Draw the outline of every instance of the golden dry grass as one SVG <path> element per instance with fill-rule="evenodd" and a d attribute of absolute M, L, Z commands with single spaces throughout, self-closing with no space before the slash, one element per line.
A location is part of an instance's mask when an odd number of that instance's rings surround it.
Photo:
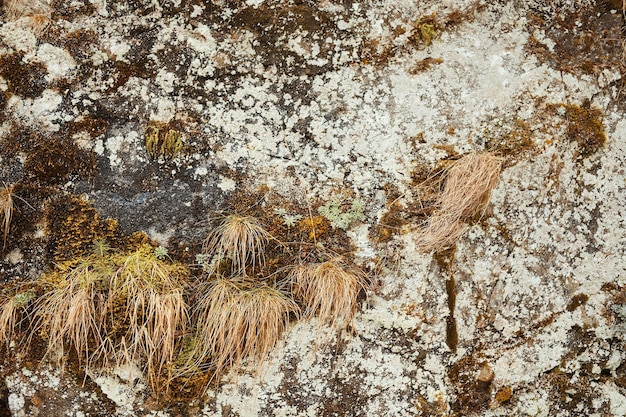
<path fill-rule="evenodd" d="M 15 335 L 17 322 L 18 308 L 13 297 L 2 297 L 0 300 L 0 350 L 2 345 L 6 343 L 8 345 Z"/>
<path fill-rule="evenodd" d="M 31 28 L 36 36 L 43 34 L 51 23 L 51 8 L 45 0 L 7 0 L 5 3 L 5 8 L 7 21 L 12 21 L 21 20 L 26 25 Z"/>
<path fill-rule="evenodd" d="M 216 379 L 220 377 L 228 367 L 241 368 L 243 360 L 259 363 L 266 359 L 270 351 L 277 343 L 288 323 L 291 314 L 298 314 L 299 309 L 294 301 L 278 289 L 265 285 L 256 284 L 241 278 L 230 278 L 216 277 L 208 286 L 197 306 L 197 339 L 199 347 L 195 353 L 196 367 L 208 362 L 214 370 Z"/>
<path fill-rule="evenodd" d="M 445 175 L 445 187 L 437 202 L 437 210 L 429 220 L 427 226 L 417 235 L 417 245 L 420 250 L 426 251 L 441 250 L 452 245 L 463 233 L 466 227 L 466 223 L 476 216 L 481 215 L 488 203 L 493 189 L 497 184 L 503 160 L 488 152 L 482 153 L 472 153 L 456 161 L 452 167 L 448 169 Z"/>
<path fill-rule="evenodd" d="M 348 267 L 337 258 L 322 263 L 302 264 L 293 266 L 288 276 L 294 296 L 304 304 L 305 308 L 304 314 L 306 317 L 317 316 L 321 322 L 332 327 L 338 326 L 343 327 L 353 318 L 357 308 L 357 297 L 359 292 L 366 287 L 365 275 L 362 271 Z"/>
<path fill-rule="evenodd" d="M 264 244 L 270 239 L 269 233 L 264 229 L 257 219 L 251 216 L 246 216 L 234 214 L 225 217 L 219 225 L 210 234 L 205 241 L 204 247 L 204 251 L 211 259 L 218 257 L 232 260 L 232 271 L 233 275 L 246 275 L 246 266 L 250 264 L 254 268 L 257 263 L 263 263 Z"/>
<path fill-rule="evenodd" d="M 0 300 L 0 345 L 7 343 L 12 339 L 14 332 L 16 321 L 17 312 L 12 297 L 2 297 Z"/>
<path fill-rule="evenodd" d="M 5 249 L 10 228 L 10 226 L 14 209 L 13 192 L 13 187 L 5 184 L 0 191 L 0 214 L 2 217 L 2 222 L 4 231 L 3 238 L 3 250 Z"/>
<path fill-rule="evenodd" d="M 46 356 L 56 358 L 60 364 L 65 358 L 65 349 L 66 345 L 74 349 L 80 362 L 84 362 L 88 366 L 94 358 L 94 352 L 99 351 L 103 343 L 106 319 L 109 305 L 100 288 L 106 285 L 107 276 L 106 272 L 88 262 L 83 262 L 69 271 L 55 287 L 41 298 L 35 311 L 36 323 L 36 329 L 43 329 L 47 330 L 48 345 Z"/>
<path fill-rule="evenodd" d="M 120 365 L 128 362 L 141 366 L 153 388 L 160 386 L 165 370 L 169 371 L 178 356 L 178 340 L 185 332 L 189 317 L 188 308 L 183 295 L 183 282 L 187 276 L 187 269 L 181 264 L 165 262 L 156 258 L 151 247 L 145 246 L 134 252 L 102 256 L 94 255 L 83 259 L 76 265 L 69 263 L 60 266 L 54 271 L 44 276 L 43 283 L 53 288 L 43 295 L 35 311 L 36 320 L 35 331 L 47 337 L 48 345 L 46 356 L 63 362 L 68 349 L 74 350 L 80 362 L 89 367 L 97 365 L 106 368 L 111 360 Z"/>
<path fill-rule="evenodd" d="M 186 277 L 186 270 L 163 262 L 157 259 L 152 252 L 143 249 L 129 255 L 123 265 L 113 276 L 110 288 L 109 300 L 125 300 L 125 305 L 115 318 L 129 325 L 118 349 L 118 362 L 145 363 L 145 369 L 150 383 L 154 386 L 158 375 L 162 372 L 165 366 L 174 362 L 177 356 L 176 340 L 185 333 L 188 320 L 188 307 L 184 299 L 181 281 Z"/>
<path fill-rule="evenodd" d="M 22 288 L 22 291 L 15 291 L 19 289 L 15 287 L 13 295 L 0 294 L 0 351 L 4 343 L 8 347 L 12 341 L 19 342 L 18 338 L 19 334 L 19 328 L 21 321 L 27 317 L 27 308 L 35 297 L 34 291 Z"/>
<path fill-rule="evenodd" d="M 42 0 L 7 0 L 5 3 L 5 8 L 8 20 L 15 20 L 23 16 L 38 14 L 47 14 L 50 12 L 50 8 L 46 2 Z"/>

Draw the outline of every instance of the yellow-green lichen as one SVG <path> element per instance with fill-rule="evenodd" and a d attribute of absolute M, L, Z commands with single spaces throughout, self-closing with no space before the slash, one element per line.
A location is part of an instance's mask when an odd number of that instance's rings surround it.
<path fill-rule="evenodd" d="M 334 196 L 326 203 L 318 208 L 318 212 L 330 222 L 332 227 L 347 230 L 352 223 L 365 220 L 365 217 L 363 213 L 363 204 L 361 200 L 354 198 L 354 199 L 344 194 L 339 194 Z"/>

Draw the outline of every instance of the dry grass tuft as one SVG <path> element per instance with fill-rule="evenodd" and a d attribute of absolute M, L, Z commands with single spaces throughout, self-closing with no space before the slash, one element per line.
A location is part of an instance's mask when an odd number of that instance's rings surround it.
<path fill-rule="evenodd" d="M 33 291 L 30 290 L 17 293 L 12 296 L 0 295 L 0 349 L 3 344 L 9 345 L 11 341 L 16 339 L 19 323 L 23 317 L 23 311 L 35 296 Z"/>
<path fill-rule="evenodd" d="M 0 346 L 6 343 L 8 345 L 14 336 L 17 322 L 17 314 L 18 312 L 13 297 L 2 297 L 0 300 Z"/>
<path fill-rule="evenodd" d="M 197 307 L 197 338 L 199 347 L 195 353 L 196 367 L 208 361 L 213 368 L 217 379 L 229 367 L 240 368 L 244 359 L 259 363 L 266 359 L 270 351 L 276 344 L 289 321 L 290 314 L 299 312 L 299 308 L 292 299 L 278 289 L 266 285 L 256 284 L 241 278 L 229 279 L 217 276 L 208 286 Z"/>
<path fill-rule="evenodd" d="M 246 266 L 250 262 L 254 269 L 256 263 L 263 263 L 264 244 L 270 239 L 269 233 L 264 229 L 257 219 L 251 216 L 245 216 L 234 214 L 224 218 L 220 224 L 208 237 L 205 242 L 204 249 L 205 254 L 212 260 L 216 258 L 220 259 L 230 259 L 232 262 L 232 269 L 233 275 L 246 275 Z M 219 262 L 212 262 L 212 264 L 219 265 Z"/>
<path fill-rule="evenodd" d="M 5 8 L 7 21 L 15 21 L 19 19 L 25 18 L 25 23 L 32 28 L 36 36 L 41 35 L 47 28 L 51 21 L 50 17 L 52 9 L 48 3 L 44 0 L 7 0 L 5 3 Z"/>
<path fill-rule="evenodd" d="M 466 223 L 476 216 L 481 215 L 488 203 L 493 189 L 497 184 L 500 171 L 504 160 L 489 153 L 484 153 L 472 153 L 458 160 L 445 174 L 445 187 L 437 202 L 437 212 L 429 219 L 427 227 L 418 234 L 417 241 L 418 248 L 424 251 L 438 251 L 450 246 L 461 236 L 466 227 Z"/>
<path fill-rule="evenodd" d="M 47 329 L 48 345 L 46 356 L 54 356 L 60 364 L 64 360 L 66 343 L 69 347 L 74 349 L 80 362 L 85 362 L 88 366 L 94 358 L 94 354 L 104 343 L 104 333 L 109 304 L 101 289 L 107 285 L 108 271 L 104 265 L 95 265 L 84 260 L 76 267 L 68 270 L 62 274 L 62 278 L 51 291 L 45 294 L 40 301 L 35 312 L 37 329 Z"/>
<path fill-rule="evenodd" d="M 128 256 L 122 268 L 117 271 L 111 281 L 109 300 L 125 299 L 125 306 L 118 314 L 117 319 L 128 325 L 127 330 L 121 341 L 118 353 L 118 362 L 125 361 L 129 363 L 144 363 L 149 382 L 154 386 L 158 375 L 163 371 L 165 366 L 174 362 L 177 356 L 176 340 L 185 333 L 188 320 L 188 309 L 183 296 L 181 281 L 187 275 L 184 269 L 162 262 L 155 257 L 152 250 L 142 249 Z"/>
<path fill-rule="evenodd" d="M 315 315 L 319 317 L 320 321 L 332 327 L 339 326 L 345 326 L 353 317 L 357 308 L 357 297 L 359 292 L 366 287 L 365 275 L 362 271 L 345 266 L 338 258 L 321 263 L 303 264 L 293 266 L 289 274 L 289 279 L 295 297 L 303 302 L 306 307 L 304 314 L 308 317 Z"/>
<path fill-rule="evenodd" d="M 36 327 L 48 340 L 47 357 L 56 357 L 60 364 L 65 358 L 66 349 L 74 350 L 80 362 L 89 367 L 100 365 L 106 368 L 111 360 L 120 365 L 127 362 L 142 366 L 151 385 L 156 389 L 164 370 L 177 359 L 178 353 L 177 339 L 185 333 L 188 320 L 188 308 L 184 300 L 182 282 L 187 276 L 187 269 L 181 264 L 165 262 L 156 258 L 151 247 L 145 246 L 134 252 L 101 256 L 95 255 L 82 259 L 78 264 L 66 263 L 44 277 L 44 283 L 54 287 L 41 298 L 35 311 Z"/>
<path fill-rule="evenodd" d="M 0 191 L 0 217 L 1 215 L 4 230 L 3 241 L 3 251 L 6 247 L 6 245 L 11 222 L 12 217 L 14 209 L 13 192 L 13 186 L 9 186 L 5 184 Z"/>

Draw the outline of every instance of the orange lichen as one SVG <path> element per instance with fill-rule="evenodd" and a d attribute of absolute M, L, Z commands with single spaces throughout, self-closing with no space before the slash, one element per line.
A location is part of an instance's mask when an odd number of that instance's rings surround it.
<path fill-rule="evenodd" d="M 315 240 L 324 234 L 328 230 L 330 226 L 330 222 L 322 216 L 318 215 L 304 218 L 299 221 L 297 226 L 299 230 L 308 233 L 308 240 Z"/>

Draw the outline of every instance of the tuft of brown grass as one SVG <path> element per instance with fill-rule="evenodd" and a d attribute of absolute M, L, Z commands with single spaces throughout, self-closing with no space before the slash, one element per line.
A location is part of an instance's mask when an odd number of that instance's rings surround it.
<path fill-rule="evenodd" d="M 0 300 L 0 346 L 6 343 L 8 345 L 14 336 L 17 322 L 17 309 L 13 297 L 2 297 Z"/>
<path fill-rule="evenodd" d="M 100 289 L 107 285 L 108 271 L 103 265 L 95 265 L 87 261 L 83 261 L 73 268 L 66 271 L 53 289 L 45 294 L 40 300 L 35 311 L 36 323 L 36 329 L 43 329 L 47 330 L 48 345 L 46 356 L 56 357 L 58 362 L 62 363 L 65 358 L 65 350 L 66 344 L 76 352 L 79 362 L 85 362 L 88 367 L 94 358 L 94 354 L 104 343 L 105 324 L 109 305 L 103 293 Z"/>
<path fill-rule="evenodd" d="M 187 269 L 181 264 L 166 262 L 156 258 L 152 247 L 144 246 L 134 252 L 110 254 L 103 252 L 80 260 L 59 265 L 56 270 L 43 276 L 43 284 L 52 288 L 40 299 L 35 311 L 35 329 L 48 339 L 47 357 L 56 357 L 60 364 L 65 360 L 67 349 L 75 351 L 80 363 L 85 363 L 88 368 L 97 365 L 107 368 L 111 360 L 118 365 L 128 362 L 141 366 L 153 388 L 160 386 L 166 370 L 170 371 L 178 356 L 178 339 L 185 333 L 189 317 L 188 308 L 183 296 L 183 282 L 187 275 Z"/>
<path fill-rule="evenodd" d="M 198 347 L 194 355 L 197 367 L 206 362 L 214 369 L 215 377 L 219 378 L 228 367 L 240 368 L 244 359 L 258 363 L 266 359 L 270 351 L 277 343 L 288 323 L 290 315 L 300 313 L 297 304 L 283 292 L 273 287 L 249 281 L 242 277 L 234 278 L 217 277 L 209 283 L 197 306 L 196 312 Z"/>
<path fill-rule="evenodd" d="M 23 317 L 23 311 L 35 296 L 33 291 L 28 290 L 28 291 L 19 292 L 11 296 L 4 295 L 0 295 L 0 349 L 3 344 L 9 345 L 11 341 L 16 339 L 19 323 Z"/>
<path fill-rule="evenodd" d="M 127 330 L 121 341 L 118 353 L 118 362 L 123 361 L 130 363 L 144 363 L 149 382 L 155 387 L 157 378 L 166 366 L 174 362 L 178 354 L 175 341 L 186 332 L 186 327 L 189 317 L 187 304 L 185 303 L 181 281 L 186 275 L 185 270 L 158 260 L 152 250 L 144 248 L 130 254 L 112 278 L 109 295 L 110 300 L 125 299 L 125 306 L 117 314 L 116 319 L 127 324 Z"/>
<path fill-rule="evenodd" d="M 7 0 L 5 3 L 5 8 L 7 21 L 13 21 L 25 18 L 25 23 L 32 28 L 36 36 L 41 35 L 47 28 L 51 21 L 50 17 L 52 9 L 45 0 Z"/>
<path fill-rule="evenodd" d="M 344 327 L 353 317 L 357 308 L 357 297 L 359 292 L 366 287 L 365 274 L 360 270 L 347 267 L 340 259 L 336 258 L 322 263 L 299 264 L 292 267 L 288 277 L 294 296 L 304 304 L 305 308 L 304 314 L 306 317 L 317 316 L 321 323 L 327 324 L 331 327 L 339 326 Z"/>
<path fill-rule="evenodd" d="M 246 275 L 246 266 L 250 262 L 253 268 L 257 263 L 263 263 L 264 246 L 271 236 L 263 227 L 255 217 L 233 214 L 224 218 L 220 224 L 210 234 L 205 241 L 204 248 L 204 252 L 212 259 L 230 259 L 232 262 L 232 269 L 233 275 Z M 213 264 L 219 265 L 219 261 Z"/>
<path fill-rule="evenodd" d="M 2 222 L 4 230 L 3 239 L 3 250 L 5 249 L 10 228 L 10 226 L 14 209 L 14 205 L 13 196 L 14 196 L 13 189 L 14 187 L 5 184 L 0 191 L 0 216 L 2 216 Z"/>
<path fill-rule="evenodd" d="M 491 196 L 491 192 L 497 184 L 502 165 L 503 159 L 488 152 L 482 153 L 472 153 L 458 160 L 445 174 L 445 186 L 436 204 L 437 210 L 430 218 L 426 227 L 417 236 L 417 247 L 424 251 L 438 251 L 450 246 L 462 235 L 466 228 L 466 223 L 478 215 L 482 216 Z"/>

